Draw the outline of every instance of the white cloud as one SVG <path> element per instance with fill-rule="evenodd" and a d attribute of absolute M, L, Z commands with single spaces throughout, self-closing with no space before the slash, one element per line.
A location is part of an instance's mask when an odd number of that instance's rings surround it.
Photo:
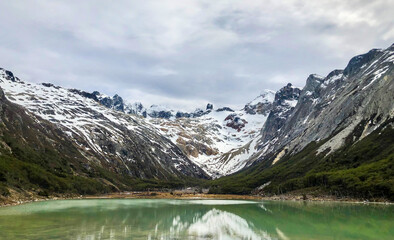
<path fill-rule="evenodd" d="M 38 82 L 51 82 L 69 87 L 81 88 L 91 91 L 96 89 L 109 94 L 120 93 L 127 89 L 142 93 L 147 92 L 152 94 L 137 94 L 141 102 L 151 102 L 152 98 L 163 103 L 193 105 L 196 101 L 212 101 L 221 105 L 242 104 L 250 100 L 263 89 L 268 88 L 276 90 L 289 81 L 301 87 L 309 73 L 327 74 L 333 68 L 343 68 L 351 57 L 375 47 L 387 47 L 393 43 L 394 36 L 392 14 L 394 2 L 389 0 L 377 0 L 373 1 L 359 0 L 346 1 L 332 0 L 307 1 L 295 0 L 276 1 L 270 0 L 222 0 L 210 1 L 206 0 L 118 1 L 37 0 L 33 1 L 0 1 L 0 67 L 8 68 L 27 80 Z"/>

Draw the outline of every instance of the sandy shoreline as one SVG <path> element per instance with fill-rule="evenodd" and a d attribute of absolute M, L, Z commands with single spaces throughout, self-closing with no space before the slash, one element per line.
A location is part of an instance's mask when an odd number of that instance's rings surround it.
<path fill-rule="evenodd" d="M 159 192 L 123 192 L 119 193 L 115 193 L 100 195 L 79 195 L 69 196 L 39 197 L 27 199 L 0 201 L 0 207 L 13 206 L 35 202 L 55 200 L 100 199 L 177 199 L 182 200 L 199 199 L 238 200 L 256 200 L 279 201 L 296 201 L 319 202 L 341 202 L 370 204 L 393 204 L 392 202 L 382 201 L 371 202 L 358 199 L 346 198 L 337 198 L 333 196 L 322 196 L 318 197 L 310 196 L 305 200 L 303 196 L 290 195 L 272 196 L 268 197 L 264 196 L 250 195 L 237 195 L 217 194 L 195 193 L 181 193 Z"/>

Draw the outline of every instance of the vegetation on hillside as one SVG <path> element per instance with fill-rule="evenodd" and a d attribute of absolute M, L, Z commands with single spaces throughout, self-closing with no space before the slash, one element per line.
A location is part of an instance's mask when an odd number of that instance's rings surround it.
<path fill-rule="evenodd" d="M 357 128 L 347 140 L 344 147 L 332 154 L 323 153 L 317 154 L 317 150 L 325 141 L 311 143 L 300 152 L 294 155 L 285 155 L 277 164 L 271 165 L 272 158 L 261 162 L 241 172 L 209 182 L 211 193 L 248 194 L 263 184 L 271 182 L 261 192 L 266 195 L 277 195 L 295 192 L 300 193 L 311 193 L 333 195 L 340 197 L 354 197 L 364 199 L 375 199 L 380 198 L 394 200 L 394 137 L 393 120 L 390 120 L 366 137 L 354 143 L 351 138 L 356 135 L 360 135 Z"/>
<path fill-rule="evenodd" d="M 50 123 L 43 120 L 37 121 L 22 108 L 2 98 L 0 102 L 0 200 L 10 196 L 14 192 L 25 196 L 31 194 L 45 196 L 59 194 L 63 195 L 90 194 L 101 194 L 111 192 L 130 190 L 141 190 L 157 188 L 180 188 L 197 181 L 186 177 L 182 179 L 175 176 L 167 176 L 166 180 L 156 179 L 138 179 L 125 174 L 116 173 L 105 166 L 101 166 L 95 163 L 89 162 L 67 138 L 62 132 Z"/>
<path fill-rule="evenodd" d="M 382 198 L 394 201 L 394 131 L 393 126 L 394 120 L 389 120 L 372 133 L 361 140 L 353 141 L 360 138 L 362 128 L 357 128 L 347 140 L 344 147 L 332 154 L 323 153 L 317 154 L 317 150 L 325 141 L 311 143 L 299 153 L 293 155 L 287 154 L 279 161 L 272 166 L 273 157 L 264 160 L 238 173 L 212 181 L 207 181 L 185 177 L 181 179 L 175 176 L 168 176 L 166 180 L 133 178 L 128 175 L 114 172 L 106 167 L 88 161 L 68 139 L 61 131 L 48 122 L 44 121 L 37 121 L 22 108 L 3 99 L 0 102 L 0 200 L 10 196 L 13 192 L 28 193 L 45 196 L 59 194 L 101 194 L 111 192 L 135 190 L 162 189 L 172 189 L 193 186 L 210 187 L 210 193 L 231 194 L 251 194 L 257 187 L 270 182 L 261 192 L 266 195 L 273 195 L 290 193 L 311 193 L 353 197 L 367 199 L 373 199 Z"/>

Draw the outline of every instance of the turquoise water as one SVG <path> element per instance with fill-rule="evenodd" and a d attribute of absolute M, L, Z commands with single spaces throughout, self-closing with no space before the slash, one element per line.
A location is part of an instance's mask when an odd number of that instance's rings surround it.
<path fill-rule="evenodd" d="M 330 203 L 288 202 L 264 201 L 214 200 L 169 200 L 139 199 L 119 200 L 68 200 L 39 202 L 17 206 L 0 208 L 0 239 L 121 239 L 281 239 L 285 240 L 290 239 L 394 239 L 394 206 L 368 204 Z"/>

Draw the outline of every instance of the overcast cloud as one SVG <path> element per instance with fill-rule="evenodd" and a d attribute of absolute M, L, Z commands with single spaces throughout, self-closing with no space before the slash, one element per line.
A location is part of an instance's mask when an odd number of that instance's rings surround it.
<path fill-rule="evenodd" d="M 25 81 L 38 82 L 50 82 L 58 85 L 91 91 L 96 90 L 111 95 L 118 93 L 130 102 L 140 101 L 147 106 L 154 103 L 185 109 L 203 107 L 208 101 L 217 105 L 241 106 L 255 97 L 264 89 L 277 90 L 288 82 L 302 87 L 309 73 L 325 75 L 334 69 L 344 68 L 351 57 L 365 52 L 372 48 L 386 48 L 394 42 L 394 0 L 354 0 L 350 1 L 322 0 L 307 1 L 287 0 L 283 1 L 273 0 L 224 0 L 197 0 L 85 1 L 73 0 L 55 1 L 51 0 L 31 1 L 0 1 L 0 66 L 10 70 Z"/>

